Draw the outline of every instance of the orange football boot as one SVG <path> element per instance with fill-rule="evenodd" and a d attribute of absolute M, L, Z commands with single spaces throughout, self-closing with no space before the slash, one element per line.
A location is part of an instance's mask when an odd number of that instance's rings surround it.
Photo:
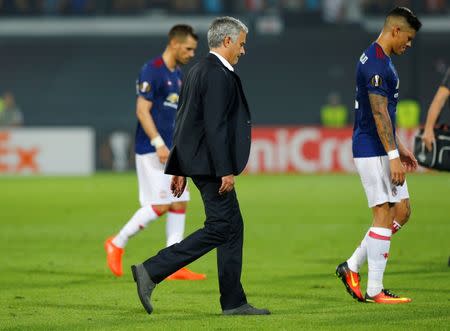
<path fill-rule="evenodd" d="M 404 297 L 400 297 L 392 293 L 388 290 L 387 289 L 383 289 L 380 293 L 372 297 L 368 296 L 366 292 L 365 301 L 369 303 L 390 304 L 398 304 L 409 303 L 413 300 L 412 299 Z"/>
<path fill-rule="evenodd" d="M 119 277 L 123 275 L 122 262 L 122 256 L 124 252 L 124 249 L 116 246 L 112 243 L 113 238 L 115 237 L 110 237 L 105 241 L 104 246 L 107 256 L 107 263 L 110 269 L 113 274 Z"/>
<path fill-rule="evenodd" d="M 355 299 L 361 302 L 364 302 L 364 298 L 361 291 L 360 286 L 360 277 L 359 273 L 351 271 L 348 266 L 347 261 L 337 266 L 336 270 L 336 274 L 342 281 L 348 293 Z"/>
<path fill-rule="evenodd" d="M 196 273 L 192 271 L 185 267 L 183 267 L 166 278 L 168 280 L 203 280 L 207 279 L 205 274 Z"/>

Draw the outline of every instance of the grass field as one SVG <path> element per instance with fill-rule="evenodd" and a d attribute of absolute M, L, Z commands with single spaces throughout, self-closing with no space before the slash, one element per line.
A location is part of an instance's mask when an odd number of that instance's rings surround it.
<path fill-rule="evenodd" d="M 396 293 L 412 297 L 414 301 L 408 305 L 389 306 L 362 304 L 352 300 L 334 274 L 335 266 L 350 255 L 363 236 L 370 222 L 370 215 L 358 176 L 351 175 L 242 176 L 238 178 L 237 189 L 245 223 L 243 282 L 249 302 L 272 311 L 272 316 L 252 317 L 225 317 L 220 314 L 215 251 L 192 264 L 192 270 L 208 273 L 208 280 L 195 282 L 169 281 L 161 283 L 154 292 L 154 314 L 147 315 L 138 301 L 129 266 L 141 262 L 165 245 L 164 221 L 156 222 L 130 241 L 124 258 L 125 276 L 119 279 L 114 278 L 106 267 L 103 240 L 118 230 L 137 208 L 136 179 L 134 173 L 124 175 L 102 174 L 87 178 L 1 178 L 0 186 L 0 330 L 238 330 L 359 329 L 438 330 L 450 329 L 450 268 L 447 264 L 450 252 L 450 174 L 421 174 L 409 176 L 408 181 L 413 211 L 409 224 L 394 236 L 384 285 Z M 188 212 L 187 233 L 202 226 L 204 214 L 197 190 L 191 186 L 192 200 Z M 366 280 L 366 267 L 361 276 Z"/>

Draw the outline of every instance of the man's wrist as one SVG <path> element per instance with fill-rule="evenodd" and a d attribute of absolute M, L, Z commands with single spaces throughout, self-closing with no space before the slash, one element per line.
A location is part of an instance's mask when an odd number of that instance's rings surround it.
<path fill-rule="evenodd" d="M 156 149 L 161 147 L 165 146 L 165 142 L 164 141 L 160 135 L 159 135 L 150 140 L 151 145 L 155 147 Z"/>
<path fill-rule="evenodd" d="M 398 149 L 393 149 L 395 150 L 392 150 L 387 153 L 388 155 L 389 160 L 392 160 L 400 157 Z"/>

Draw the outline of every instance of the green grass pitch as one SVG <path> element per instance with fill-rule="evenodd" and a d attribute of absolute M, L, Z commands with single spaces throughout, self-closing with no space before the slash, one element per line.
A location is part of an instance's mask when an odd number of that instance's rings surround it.
<path fill-rule="evenodd" d="M 195 282 L 167 281 L 159 284 L 153 295 L 154 313 L 148 316 L 139 303 L 129 266 L 143 261 L 165 245 L 165 221 L 158 220 L 129 242 L 124 258 L 125 275 L 119 279 L 112 276 L 106 266 L 103 244 L 106 237 L 117 232 L 137 208 L 137 186 L 135 173 L 123 174 L 100 174 L 86 178 L 0 178 L 0 330 L 292 330 L 303 329 L 442 330 L 450 328 L 450 268 L 447 264 L 450 253 L 450 175 L 433 173 L 410 175 L 408 181 L 413 212 L 409 223 L 392 239 L 391 254 L 383 284 L 396 293 L 412 297 L 414 301 L 408 305 L 389 306 L 357 303 L 346 293 L 342 284 L 334 275 L 335 266 L 350 255 L 368 228 L 371 218 L 359 179 L 356 175 L 306 175 L 240 176 L 237 180 L 237 191 L 245 223 L 243 282 L 249 302 L 259 307 L 268 307 L 272 312 L 272 316 L 250 317 L 228 317 L 220 315 L 215 252 L 210 253 L 191 265 L 193 270 L 207 273 L 208 280 Z M 187 234 L 202 226 L 204 215 L 198 192 L 191 184 L 192 200 L 188 210 Z M 368 271 L 365 267 L 362 272 L 364 286 Z"/>

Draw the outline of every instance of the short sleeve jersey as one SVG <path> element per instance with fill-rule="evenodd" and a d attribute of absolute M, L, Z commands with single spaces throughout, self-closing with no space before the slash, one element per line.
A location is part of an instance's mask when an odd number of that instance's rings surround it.
<path fill-rule="evenodd" d="M 385 54 L 381 46 L 376 43 L 372 43 L 364 52 L 358 61 L 356 73 L 356 84 L 355 117 L 352 143 L 353 155 L 355 158 L 381 156 L 387 154 L 378 135 L 377 129 L 369 100 L 369 94 L 376 94 L 386 97 L 388 102 L 388 111 L 393 127 L 395 138 L 396 109 L 399 93 L 399 78 L 390 57 Z"/>
<path fill-rule="evenodd" d="M 172 147 L 174 126 L 176 113 L 181 85 L 181 70 L 177 67 L 174 71 L 170 71 L 165 64 L 161 56 L 151 60 L 143 65 L 136 83 L 136 94 L 152 102 L 151 113 L 152 118 L 160 135 L 169 149 Z M 151 145 L 149 138 L 138 121 L 136 130 L 135 141 L 135 150 L 136 154 L 145 154 L 155 152 L 155 148 Z"/>

